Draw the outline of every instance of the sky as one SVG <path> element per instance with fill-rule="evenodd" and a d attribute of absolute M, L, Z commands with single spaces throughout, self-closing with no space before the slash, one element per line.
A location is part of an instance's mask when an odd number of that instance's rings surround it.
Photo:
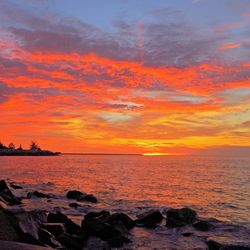
<path fill-rule="evenodd" d="M 130 153 L 175 155 L 224 153 L 231 154 L 250 154 L 250 0 L 218 0 L 83 0 L 0 0 L 0 141 L 8 145 L 11 141 L 26 148 L 33 139 L 43 148 L 65 152 L 100 153 Z"/>

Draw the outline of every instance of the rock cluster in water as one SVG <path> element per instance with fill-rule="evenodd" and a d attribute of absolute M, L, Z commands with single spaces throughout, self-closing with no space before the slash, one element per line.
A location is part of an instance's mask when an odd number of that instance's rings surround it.
<path fill-rule="evenodd" d="M 194 230 L 206 232 L 212 229 L 214 225 L 207 221 L 199 219 L 195 211 L 189 208 L 173 209 L 166 210 L 166 217 L 158 210 L 152 210 L 137 215 L 137 219 L 133 219 L 125 213 L 120 212 L 112 213 L 106 210 L 94 211 L 86 213 L 80 225 L 71 220 L 70 218 L 61 212 L 51 212 L 39 210 L 26 211 L 21 209 L 15 210 L 8 210 L 9 206 L 20 205 L 22 202 L 21 198 L 15 196 L 10 189 L 5 181 L 1 179 L 0 184 L 0 249 L 15 249 L 20 250 L 25 249 L 30 250 L 63 249 L 82 250 L 87 249 L 96 250 L 117 248 L 128 249 L 126 245 L 132 241 L 131 230 L 136 227 L 141 227 L 150 228 L 147 230 L 154 230 L 160 223 L 164 223 L 169 230 L 187 226 L 192 226 Z M 77 190 L 71 190 L 66 195 L 67 199 L 78 201 L 70 203 L 70 207 L 77 207 L 81 201 L 96 203 L 99 202 L 94 195 L 83 193 Z M 204 239 L 209 250 L 249 250 L 250 247 L 237 245 L 225 245 L 210 239 Z M 47 194 L 37 191 L 28 193 L 26 198 L 31 199 L 34 197 L 39 198 L 51 198 L 51 194 Z M 194 233 L 188 232 L 183 232 L 182 237 L 190 237 Z M 22 189 L 22 187 L 14 184 L 10 186 L 15 189 Z"/>

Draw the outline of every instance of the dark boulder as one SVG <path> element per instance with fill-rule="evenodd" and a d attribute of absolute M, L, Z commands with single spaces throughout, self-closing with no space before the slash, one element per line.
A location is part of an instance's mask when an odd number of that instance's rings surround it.
<path fill-rule="evenodd" d="M 60 242 L 65 248 L 65 249 L 78 250 L 82 250 L 84 245 L 84 239 L 81 237 L 73 235 L 71 235 L 67 233 L 64 233 L 62 234 L 55 239 Z"/>
<path fill-rule="evenodd" d="M 34 210 L 32 211 L 21 211 L 15 212 L 14 217 L 12 220 L 12 223 L 16 229 L 19 235 L 23 242 L 33 244 L 42 245 L 40 241 L 39 240 L 39 236 L 38 234 L 41 224 L 45 223 L 46 221 L 47 216 L 45 211 L 38 210 Z"/>
<path fill-rule="evenodd" d="M 70 219 L 65 215 L 60 212 L 56 212 L 58 213 L 49 213 L 47 218 L 47 222 L 50 223 L 63 223 L 65 225 L 66 231 L 67 232 L 70 234 L 72 234 L 79 235 L 81 231 L 81 227 L 79 226 Z"/>
<path fill-rule="evenodd" d="M 30 192 L 27 194 L 27 198 L 29 199 L 34 198 L 51 198 L 51 195 L 42 193 L 43 192 L 36 191 L 32 191 L 34 192 Z"/>
<path fill-rule="evenodd" d="M 97 203 L 98 201 L 96 197 L 92 194 L 88 194 L 84 195 L 77 199 L 77 201 L 82 201 L 86 202 Z"/>
<path fill-rule="evenodd" d="M 71 190 L 70 192 L 69 190 L 66 196 L 68 199 L 73 199 L 77 200 L 83 196 L 87 194 L 85 194 L 79 191 L 75 190 Z"/>
<path fill-rule="evenodd" d="M 9 212 L 5 209 L 0 207 L 0 240 L 9 241 L 18 241 L 20 238 L 14 226 L 13 225 L 12 220 L 14 220 L 15 219 L 13 214 Z"/>
<path fill-rule="evenodd" d="M 55 237 L 51 233 L 44 229 L 42 229 L 40 228 L 38 235 L 39 233 L 39 240 L 45 244 L 53 248 L 57 248 L 62 247 L 60 243 L 56 241 Z"/>
<path fill-rule="evenodd" d="M 187 237 L 189 237 L 193 235 L 193 233 L 191 232 L 186 232 L 182 233 L 182 236 Z"/>
<path fill-rule="evenodd" d="M 161 222 L 163 218 L 163 216 L 160 211 L 156 210 L 152 210 L 145 213 L 138 215 L 138 219 L 135 220 L 136 225 L 141 226 L 143 226 L 151 228 L 155 228 L 157 225 L 157 224 Z"/>
<path fill-rule="evenodd" d="M 70 202 L 69 207 L 77 209 L 76 208 L 80 207 L 80 206 L 78 203 L 74 202 L 72 203 L 71 204 Z"/>
<path fill-rule="evenodd" d="M 179 209 L 170 209 L 167 211 L 167 215 L 166 226 L 173 227 L 179 227 L 191 224 L 196 220 L 196 212 L 193 210 L 189 208 L 183 208 Z"/>
<path fill-rule="evenodd" d="M 15 196 L 11 191 L 7 185 L 7 184 L 4 180 L 0 180 L 0 196 L 4 202 L 5 202 L 9 205 L 20 205 L 21 203 L 21 199 Z"/>
<path fill-rule="evenodd" d="M 135 222 L 127 215 L 124 213 L 115 213 L 113 214 L 108 217 L 107 218 L 106 222 L 112 225 L 117 225 L 118 223 L 122 223 L 125 227 L 125 228 L 129 230 L 133 228 L 135 226 Z"/>
<path fill-rule="evenodd" d="M 103 210 L 99 212 L 91 212 L 87 213 L 84 217 L 86 219 L 97 219 L 103 222 L 107 220 L 109 218 L 110 214 L 111 213 L 105 210 Z"/>
<path fill-rule="evenodd" d="M 41 227 L 41 228 L 46 230 L 52 234 L 57 237 L 58 236 L 62 234 L 66 231 L 65 227 L 63 223 L 44 223 L 46 224 L 42 224 Z"/>
<path fill-rule="evenodd" d="M 212 224 L 206 221 L 200 221 L 198 222 L 193 224 L 193 227 L 198 230 L 201 231 L 209 231 L 213 226 Z"/>
<path fill-rule="evenodd" d="M 93 213 L 87 215 L 82 222 L 82 229 L 84 234 L 87 237 L 95 236 L 103 240 L 104 241 L 108 242 L 109 245 L 113 247 L 120 247 L 125 243 L 130 241 L 127 237 L 127 230 L 125 226 L 120 222 L 114 223 L 116 222 L 112 220 L 108 222 L 110 215 L 104 212 L 96 213 L 91 212 Z"/>
<path fill-rule="evenodd" d="M 211 250 L 220 250 L 222 246 L 223 245 L 213 240 L 209 240 L 205 243 L 208 245 L 208 249 Z"/>
<path fill-rule="evenodd" d="M 14 189 L 22 189 L 24 188 L 20 186 L 12 183 L 12 184 L 9 185 Z"/>

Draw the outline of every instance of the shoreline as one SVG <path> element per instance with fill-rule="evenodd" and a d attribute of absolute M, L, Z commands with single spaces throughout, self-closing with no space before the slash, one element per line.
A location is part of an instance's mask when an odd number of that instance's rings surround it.
<path fill-rule="evenodd" d="M 68 191 L 62 196 L 50 193 L 45 193 L 38 190 L 29 190 L 15 183 L 6 183 L 3 179 L 0 183 L 0 213 L 2 222 L 4 214 L 16 219 L 14 228 L 19 228 L 17 237 L 12 237 L 14 233 L 7 235 L 13 240 L 3 243 L 11 246 L 16 241 L 23 242 L 32 247 L 39 245 L 56 249 L 138 249 L 153 249 L 154 246 L 158 249 L 234 249 L 232 245 L 236 245 L 242 247 L 237 249 L 250 249 L 250 242 L 247 242 L 247 238 L 250 233 L 250 229 L 246 227 L 223 222 L 210 218 L 200 218 L 198 214 L 193 209 L 187 208 L 176 209 L 170 208 L 156 208 L 148 207 L 137 208 L 135 213 L 131 213 L 114 208 L 108 209 L 100 206 L 101 200 L 93 194 L 87 194 L 80 190 L 74 190 Z M 46 205 L 48 204 L 52 207 L 45 209 L 36 209 L 27 207 L 27 202 Z M 51 224 L 60 224 L 61 236 L 55 235 L 51 232 Z M 6 240 L 6 232 L 0 228 L 0 240 Z M 17 196 L 18 191 L 22 191 L 22 197 Z M 25 236 L 21 233 L 24 229 Z M 38 225 L 35 227 L 29 227 L 32 225 Z M 143 235 L 148 235 L 145 239 Z M 71 246 L 67 245 L 70 241 Z M 48 185 L 54 185 L 52 182 Z"/>

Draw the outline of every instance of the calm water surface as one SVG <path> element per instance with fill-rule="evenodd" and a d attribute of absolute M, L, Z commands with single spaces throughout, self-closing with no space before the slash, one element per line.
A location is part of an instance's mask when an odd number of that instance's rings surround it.
<path fill-rule="evenodd" d="M 121 206 L 128 210 L 133 206 L 158 206 L 175 207 L 190 206 L 197 210 L 202 215 L 228 221 L 250 225 L 250 157 L 246 158 L 235 158 L 184 156 L 99 156 L 77 155 L 63 155 L 58 157 L 0 157 L 0 177 L 17 182 L 23 182 L 31 184 L 40 184 L 50 182 L 54 183 L 53 188 L 53 192 L 58 193 L 65 193 L 65 190 L 73 189 L 77 189 L 94 194 L 104 202 L 113 206 Z"/>

